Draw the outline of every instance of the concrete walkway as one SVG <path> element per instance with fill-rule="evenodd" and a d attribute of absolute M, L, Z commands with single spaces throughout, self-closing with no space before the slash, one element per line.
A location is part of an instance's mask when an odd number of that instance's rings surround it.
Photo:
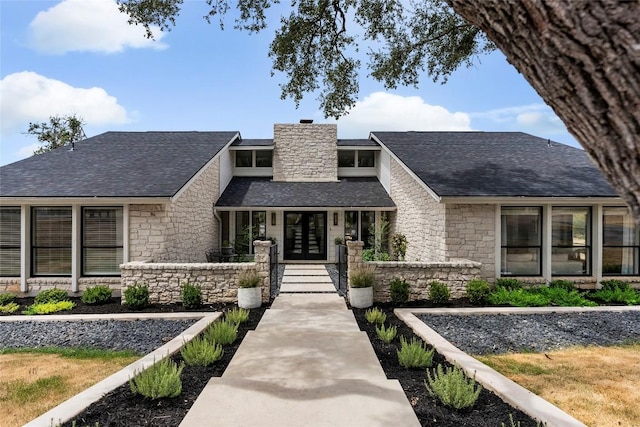
<path fill-rule="evenodd" d="M 365 332 L 360 331 L 353 315 L 347 308 L 344 299 L 338 296 L 324 266 L 302 265 L 286 265 L 280 293 L 263 317 L 255 331 L 249 331 L 222 377 L 211 379 L 180 425 L 184 427 L 203 426 L 329 426 L 333 427 L 376 426 L 420 426 L 419 422 L 397 380 L 387 380 Z"/>

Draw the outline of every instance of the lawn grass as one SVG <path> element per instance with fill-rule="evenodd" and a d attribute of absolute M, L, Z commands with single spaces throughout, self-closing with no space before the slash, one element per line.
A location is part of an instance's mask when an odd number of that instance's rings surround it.
<path fill-rule="evenodd" d="M 131 352 L 108 352 L 90 349 L 61 349 L 47 348 L 39 349 L 5 350 L 0 353 L 0 427 L 22 425 L 131 363 L 141 357 Z"/>
<path fill-rule="evenodd" d="M 559 407 L 588 426 L 609 427 L 627 427 L 637 426 L 637 422 L 640 418 L 640 407 L 637 403 L 640 399 L 640 342 L 630 344 L 610 347 L 589 346 L 585 347 L 577 347 L 544 353 L 515 353 L 503 355 L 492 355 L 474 356 L 479 360 L 536 394 Z"/>

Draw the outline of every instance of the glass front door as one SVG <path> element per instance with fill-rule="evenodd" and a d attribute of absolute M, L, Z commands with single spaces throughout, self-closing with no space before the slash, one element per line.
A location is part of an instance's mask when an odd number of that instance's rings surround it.
<path fill-rule="evenodd" d="M 285 224 L 284 259 L 289 260 L 327 260 L 326 251 L 326 212 L 285 212 Z"/>

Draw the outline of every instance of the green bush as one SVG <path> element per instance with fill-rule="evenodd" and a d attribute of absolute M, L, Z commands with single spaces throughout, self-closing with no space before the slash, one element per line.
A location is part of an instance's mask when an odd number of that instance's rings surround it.
<path fill-rule="evenodd" d="M 390 282 L 390 295 L 392 302 L 396 305 L 406 303 L 409 299 L 410 290 L 410 286 L 405 280 L 399 279 L 395 279 Z"/>
<path fill-rule="evenodd" d="M 401 347 L 397 352 L 399 364 L 403 367 L 408 368 L 423 368 L 430 367 L 433 361 L 434 349 L 427 350 L 425 344 L 420 340 L 413 338 L 409 343 L 402 335 L 400 339 Z"/>
<path fill-rule="evenodd" d="M 193 285 L 189 283 L 185 283 L 182 288 L 182 303 L 185 309 L 192 309 L 200 307 L 202 304 L 202 294 L 201 289 L 197 286 Z"/>
<path fill-rule="evenodd" d="M 433 376 L 427 370 L 427 380 L 425 383 L 426 389 L 431 396 L 436 396 L 445 405 L 458 409 L 469 408 L 473 406 L 477 400 L 482 390 L 482 386 L 476 383 L 475 379 L 467 378 L 462 369 L 455 367 L 443 369 L 440 363 L 435 370 Z"/>
<path fill-rule="evenodd" d="M 497 278 L 495 282 L 495 286 L 504 288 L 508 290 L 522 289 L 522 284 L 518 279 L 512 278 Z"/>
<path fill-rule="evenodd" d="M 1 293 L 0 296 L 0 306 L 5 305 L 7 305 L 13 302 L 17 296 L 16 294 L 10 293 Z"/>
<path fill-rule="evenodd" d="M 601 281 L 602 290 L 622 290 L 620 291 L 632 290 L 632 289 L 631 285 L 627 282 L 615 279 L 611 279 L 613 280 L 605 280 Z"/>
<path fill-rule="evenodd" d="M 131 308 L 135 310 L 144 308 L 149 305 L 149 293 L 148 286 L 141 283 L 137 283 L 132 286 L 128 287 L 124 292 L 125 304 Z"/>
<path fill-rule="evenodd" d="M 260 287 L 262 283 L 262 278 L 256 270 L 246 270 L 241 272 L 238 276 L 238 286 L 241 288 L 253 288 Z"/>
<path fill-rule="evenodd" d="M 181 354 L 187 366 L 207 366 L 220 359 L 224 353 L 222 345 L 210 342 L 210 341 L 204 338 L 197 337 L 184 345 L 181 351 Z"/>
<path fill-rule="evenodd" d="M 365 313 L 365 319 L 370 323 L 383 324 L 386 320 L 387 317 L 385 313 L 382 312 L 379 308 L 375 307 L 376 308 L 368 309 Z"/>
<path fill-rule="evenodd" d="M 225 320 L 226 321 L 217 321 L 211 324 L 207 329 L 204 334 L 207 340 L 208 340 L 212 343 L 215 343 L 223 345 L 227 345 L 232 343 L 236 340 L 237 336 L 237 327 L 236 325 Z"/>
<path fill-rule="evenodd" d="M 436 281 L 430 282 L 429 293 L 429 299 L 435 304 L 439 305 L 444 304 L 449 301 L 450 297 L 450 291 L 446 284 Z"/>
<path fill-rule="evenodd" d="M 584 298 L 583 294 L 575 290 L 570 292 L 563 288 L 552 288 L 544 286 L 534 288 L 509 290 L 502 287 L 496 287 L 489 296 L 489 303 L 496 305 L 509 305 L 519 307 L 537 307 L 554 305 L 555 306 L 593 306 L 597 304 Z"/>
<path fill-rule="evenodd" d="M 182 388 L 181 375 L 184 365 L 179 366 L 167 357 L 145 370 L 140 372 L 135 372 L 133 377 L 129 382 L 132 393 L 142 395 L 153 400 L 165 397 L 176 397 L 181 394 Z"/>
<path fill-rule="evenodd" d="M 17 303 L 13 302 L 9 302 L 9 303 L 1 305 L 0 306 L 0 313 L 7 314 L 15 313 L 15 312 L 19 310 L 20 306 Z"/>
<path fill-rule="evenodd" d="M 245 322 L 249 319 L 249 310 L 241 308 L 235 307 L 225 313 L 225 319 L 230 323 L 235 325 L 239 325 Z"/>
<path fill-rule="evenodd" d="M 54 288 L 55 289 L 50 289 L 42 291 L 38 293 L 34 300 L 34 304 L 53 303 L 63 301 L 69 301 L 69 297 L 67 292 L 65 290 Z"/>
<path fill-rule="evenodd" d="M 351 269 L 349 276 L 350 286 L 354 288 L 359 288 L 372 287 L 375 281 L 375 277 L 374 268 L 370 266 L 363 266 L 358 268 Z"/>
<path fill-rule="evenodd" d="M 407 240 L 406 236 L 400 233 L 397 233 L 391 236 L 391 246 L 393 255 L 396 260 L 404 261 L 405 260 L 407 245 Z"/>
<path fill-rule="evenodd" d="M 636 305 L 640 304 L 640 293 L 632 289 L 621 289 L 617 288 L 611 289 L 604 289 L 604 288 L 588 294 L 588 298 L 607 303 L 623 303 L 629 305 Z"/>
<path fill-rule="evenodd" d="M 386 252 L 382 251 L 376 253 L 374 248 L 370 248 L 362 251 L 362 257 L 363 261 L 390 261 L 391 259 L 390 255 Z"/>
<path fill-rule="evenodd" d="M 558 288 L 563 289 L 567 291 L 573 291 L 577 290 L 577 289 L 576 285 L 572 282 L 567 280 L 557 279 L 559 280 L 554 280 L 550 282 L 549 283 L 549 287 L 552 288 Z"/>
<path fill-rule="evenodd" d="M 97 285 L 99 286 L 91 287 L 87 288 L 82 295 L 81 299 L 83 303 L 90 305 L 95 305 L 108 303 L 111 299 L 112 295 L 112 290 L 108 286 L 104 285 Z"/>
<path fill-rule="evenodd" d="M 72 309 L 76 305 L 70 301 L 59 301 L 57 302 L 53 302 L 41 303 L 37 304 L 35 303 L 30 306 L 22 313 L 28 315 L 41 315 L 54 313 L 62 311 L 67 311 Z"/>
<path fill-rule="evenodd" d="M 478 279 L 472 279 L 467 286 L 466 293 L 469 300 L 471 304 L 476 305 L 483 305 L 487 303 L 489 296 L 491 292 L 491 288 L 488 282 L 484 280 Z"/>
<path fill-rule="evenodd" d="M 376 326 L 376 333 L 379 338 L 385 343 L 389 344 L 393 340 L 397 334 L 397 326 L 391 326 L 387 329 L 384 324 L 379 325 L 381 326 Z"/>

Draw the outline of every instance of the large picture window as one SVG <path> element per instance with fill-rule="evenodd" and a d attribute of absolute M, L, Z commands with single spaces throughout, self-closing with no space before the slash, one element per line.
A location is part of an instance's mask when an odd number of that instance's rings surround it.
<path fill-rule="evenodd" d="M 235 249 L 238 254 L 249 254 L 253 253 L 253 240 L 259 239 L 264 240 L 266 239 L 266 211 L 236 211 L 235 230 Z"/>
<path fill-rule="evenodd" d="M 0 207 L 0 277 L 15 277 L 20 276 L 21 257 L 20 253 L 21 245 L 21 211 L 20 207 Z"/>
<path fill-rule="evenodd" d="M 501 213 L 501 275 L 506 276 L 541 276 L 541 252 L 542 236 L 541 207 L 503 207 Z"/>
<path fill-rule="evenodd" d="M 552 275 L 589 275 L 591 271 L 591 209 L 587 207 L 553 207 L 552 212 Z"/>
<path fill-rule="evenodd" d="M 72 211 L 70 207 L 33 207 L 32 212 L 32 276 L 71 276 L 72 254 Z"/>
<path fill-rule="evenodd" d="M 87 207 L 82 209 L 82 261 L 83 275 L 120 275 L 119 265 L 123 262 L 123 210 L 119 207 Z"/>
<path fill-rule="evenodd" d="M 627 207 L 605 207 L 603 210 L 603 238 L 602 269 L 603 275 L 640 275 L 640 230 L 635 224 L 634 219 Z"/>

